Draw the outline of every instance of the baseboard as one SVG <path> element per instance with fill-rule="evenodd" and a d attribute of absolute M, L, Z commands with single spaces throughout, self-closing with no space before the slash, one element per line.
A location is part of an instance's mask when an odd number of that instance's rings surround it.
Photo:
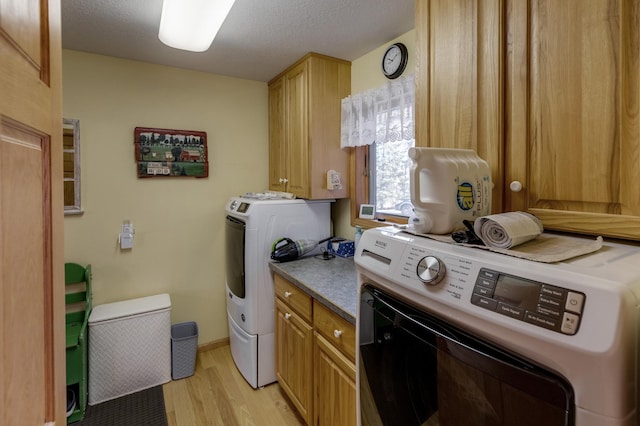
<path fill-rule="evenodd" d="M 205 343 L 201 345 L 198 345 L 197 351 L 201 352 L 206 351 L 218 348 L 224 346 L 229 345 L 229 337 L 211 342 Z"/>

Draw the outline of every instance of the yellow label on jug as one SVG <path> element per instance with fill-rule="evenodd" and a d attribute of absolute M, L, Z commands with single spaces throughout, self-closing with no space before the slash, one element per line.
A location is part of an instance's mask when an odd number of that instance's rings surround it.
<path fill-rule="evenodd" d="M 462 210 L 468 210 L 472 209 L 474 205 L 473 190 L 472 185 L 468 182 L 464 182 L 458 185 L 457 199 L 458 205 Z"/>

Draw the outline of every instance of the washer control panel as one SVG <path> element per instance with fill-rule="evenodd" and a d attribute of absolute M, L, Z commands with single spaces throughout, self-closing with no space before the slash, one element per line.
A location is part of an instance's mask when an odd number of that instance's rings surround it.
<path fill-rule="evenodd" d="M 538 282 L 503 273 L 486 268 L 481 268 L 476 279 L 471 300 L 472 304 L 537 326 L 568 335 L 575 335 L 578 330 L 585 303 L 585 294 L 567 289 Z"/>

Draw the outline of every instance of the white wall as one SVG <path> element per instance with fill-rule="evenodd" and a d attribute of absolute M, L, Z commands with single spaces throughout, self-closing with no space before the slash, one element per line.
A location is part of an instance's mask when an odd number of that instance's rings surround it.
<path fill-rule="evenodd" d="M 230 196 L 267 189 L 268 182 L 268 95 L 266 83 L 244 80 L 66 50 L 63 54 L 63 116 L 80 120 L 83 216 L 65 216 L 65 261 L 92 265 L 94 305 L 168 292 L 172 300 L 172 322 L 195 321 L 199 324 L 199 344 L 228 337 L 224 280 L 224 206 Z M 135 127 L 206 131 L 208 140 L 209 178 L 137 178 L 133 139 Z M 121 252 L 117 243 L 118 232 L 124 219 L 130 220 L 135 228 L 134 249 Z"/>
<path fill-rule="evenodd" d="M 403 75 L 411 74 L 416 72 L 415 47 L 415 42 L 416 34 L 414 29 L 399 37 L 388 42 L 353 61 L 351 67 L 351 92 L 354 94 L 383 85 L 387 80 L 381 70 L 382 57 L 387 48 L 392 44 L 398 42 L 405 44 L 408 50 L 408 61 L 406 69 Z M 332 214 L 334 222 L 334 235 L 352 239 L 354 238 L 355 228 L 350 225 L 350 201 L 346 199 L 335 203 L 332 208 Z"/>

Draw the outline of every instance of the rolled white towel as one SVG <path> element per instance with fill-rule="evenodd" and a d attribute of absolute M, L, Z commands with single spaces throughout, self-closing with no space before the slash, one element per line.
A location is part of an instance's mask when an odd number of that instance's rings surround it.
<path fill-rule="evenodd" d="M 481 217 L 475 220 L 474 225 L 474 231 L 486 246 L 506 249 L 511 248 L 534 239 L 543 232 L 543 226 L 541 222 L 537 217 L 525 212 L 509 212 Z"/>

